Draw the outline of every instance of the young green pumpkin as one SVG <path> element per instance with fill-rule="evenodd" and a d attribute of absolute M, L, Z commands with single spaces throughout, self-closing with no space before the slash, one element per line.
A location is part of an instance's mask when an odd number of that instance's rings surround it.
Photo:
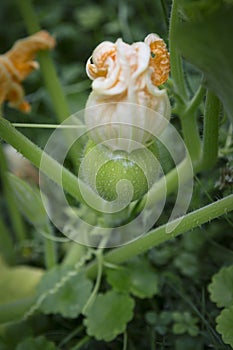
<path fill-rule="evenodd" d="M 108 201 L 113 201 L 117 199 L 118 195 L 118 189 L 122 192 L 125 198 L 129 198 L 129 201 L 134 201 L 140 199 L 145 194 L 146 194 L 155 181 L 158 175 L 159 164 L 157 160 L 157 147 L 155 142 L 151 146 L 135 150 L 130 153 L 123 151 L 113 151 L 106 147 L 100 144 L 96 145 L 92 140 L 89 140 L 84 151 L 84 156 L 79 174 L 80 178 L 91 187 L 94 191 L 98 193 L 100 197 Z"/>

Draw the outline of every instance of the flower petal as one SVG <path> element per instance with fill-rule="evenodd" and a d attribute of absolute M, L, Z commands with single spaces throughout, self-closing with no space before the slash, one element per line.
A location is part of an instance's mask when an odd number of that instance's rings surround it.
<path fill-rule="evenodd" d="M 123 42 L 122 39 L 118 39 L 115 44 L 108 42 L 104 42 L 95 49 L 92 57 L 92 61 L 89 59 L 87 66 L 88 75 L 93 79 L 92 87 L 92 91 L 86 104 L 85 119 L 87 126 L 90 131 L 90 137 L 97 143 L 103 142 L 109 147 L 114 150 L 124 150 L 129 152 L 134 149 L 143 147 L 154 137 L 160 135 L 167 125 L 169 121 L 171 110 L 170 103 L 165 89 L 161 90 L 156 86 L 161 84 L 168 78 L 169 66 L 169 56 L 164 43 L 157 35 L 151 34 L 145 40 L 145 42 L 137 42 L 131 45 Z M 156 55 L 155 59 L 150 55 L 153 49 Z"/>
<path fill-rule="evenodd" d="M 0 105 L 5 100 L 9 101 L 11 107 L 17 108 L 26 113 L 30 111 L 30 104 L 24 100 L 24 91 L 21 82 L 31 71 L 39 67 L 38 63 L 33 60 L 38 50 L 52 49 L 55 45 L 55 39 L 46 31 L 41 31 L 24 39 L 18 40 L 8 52 L 0 56 Z"/>
<path fill-rule="evenodd" d="M 38 32 L 35 34 L 23 39 L 18 40 L 14 45 L 11 50 L 8 51 L 4 56 L 11 61 L 13 65 L 18 72 L 19 78 L 21 80 L 25 79 L 25 77 L 29 75 L 32 70 L 38 68 L 38 62 L 33 61 L 37 52 L 40 50 L 45 50 L 54 48 L 55 44 L 55 40 L 48 32 L 43 30 Z"/>
<path fill-rule="evenodd" d="M 166 45 L 162 39 L 156 34 L 149 34 L 144 40 L 146 44 L 150 47 L 151 52 L 151 56 L 149 66 L 152 67 L 152 73 L 151 77 L 153 84 L 157 86 L 161 85 L 167 81 L 169 75 L 170 67 L 170 63 L 169 54 L 166 48 Z"/>

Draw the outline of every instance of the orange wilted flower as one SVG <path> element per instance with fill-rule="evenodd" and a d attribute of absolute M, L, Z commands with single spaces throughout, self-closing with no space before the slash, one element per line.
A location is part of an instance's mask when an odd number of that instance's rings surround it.
<path fill-rule="evenodd" d="M 53 49 L 55 45 L 55 39 L 46 31 L 42 30 L 26 38 L 18 40 L 9 51 L 2 55 L 0 55 L 0 106 L 5 101 L 9 101 L 12 108 L 17 108 L 26 113 L 30 111 L 30 104 L 24 100 L 24 91 L 21 83 L 34 69 L 38 69 L 39 65 L 34 59 L 37 52 L 41 50 Z"/>

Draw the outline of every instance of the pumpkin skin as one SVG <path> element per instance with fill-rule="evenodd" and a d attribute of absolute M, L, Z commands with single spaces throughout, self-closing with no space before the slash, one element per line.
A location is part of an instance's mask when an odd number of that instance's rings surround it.
<path fill-rule="evenodd" d="M 96 145 L 93 140 L 89 140 L 84 150 L 84 155 L 82 163 L 79 173 L 79 177 L 95 191 L 102 198 L 108 201 L 113 201 L 117 199 L 118 195 L 118 185 L 120 185 L 125 198 L 129 198 L 129 201 L 134 201 L 139 199 L 146 194 L 157 178 L 158 174 L 159 164 L 157 160 L 157 155 L 158 153 L 156 143 L 153 143 L 151 146 L 135 150 L 130 153 L 123 151 L 113 151 L 107 147 L 101 144 Z"/>

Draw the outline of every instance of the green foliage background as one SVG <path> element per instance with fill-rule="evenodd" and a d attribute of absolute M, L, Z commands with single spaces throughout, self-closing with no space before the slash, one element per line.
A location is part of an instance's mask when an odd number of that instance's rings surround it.
<path fill-rule="evenodd" d="M 209 288 L 212 278 L 222 266 L 233 266 L 233 245 L 232 240 L 233 218 L 228 216 L 198 228 L 157 248 L 152 249 L 143 257 L 130 261 L 122 267 L 108 267 L 106 272 L 107 278 L 103 279 L 98 297 L 87 311 L 85 322 L 80 312 L 69 308 L 75 298 L 70 289 L 73 283 L 73 291 L 80 291 L 76 278 L 68 281 L 58 293 L 48 299 L 39 306 L 41 313 L 35 314 L 26 320 L 1 328 L 0 350 L 67 349 L 107 350 L 123 349 L 123 338 L 121 334 L 127 322 L 128 350 L 160 349 L 191 350 L 195 349 L 202 350 L 208 349 L 223 350 L 231 349 L 233 327 L 229 326 L 232 319 L 232 268 L 215 277 Z M 41 27 L 47 30 L 56 37 L 57 45 L 52 54 L 54 62 L 72 113 L 83 108 L 90 90 L 90 83 L 85 73 L 85 64 L 93 49 L 103 40 L 115 41 L 119 36 L 129 43 L 142 40 L 148 33 L 155 32 L 168 41 L 168 26 L 171 1 L 132 0 L 126 1 L 105 0 L 101 1 L 67 0 L 54 1 L 35 0 L 34 4 Z M 232 9 L 227 12 L 227 21 L 218 16 L 222 6 L 230 6 L 230 1 L 190 1 L 180 1 L 180 12 L 184 21 L 191 21 L 177 29 L 177 44 L 184 55 L 189 61 L 184 63 L 189 94 L 192 97 L 204 75 L 206 85 L 212 87 L 214 91 L 221 99 L 229 116 L 231 117 L 233 76 L 232 47 L 230 35 L 226 35 L 227 23 L 233 24 Z M 190 209 L 195 209 L 226 195 L 232 193 L 232 182 L 226 180 L 233 177 L 233 152 L 223 153 L 228 127 L 225 116 L 222 112 L 220 124 L 220 149 L 218 162 L 214 168 L 195 177 L 195 187 Z M 29 116 L 4 106 L 4 113 L 10 121 L 30 123 L 58 123 L 44 84 L 40 71 L 36 71 L 24 83 L 27 98 L 32 104 L 32 111 Z M 5 53 L 17 39 L 28 35 L 15 2 L 2 0 L 0 6 L 0 52 Z M 34 238 L 34 226 L 29 222 L 28 227 L 31 240 L 28 250 L 17 247 L 23 253 L 17 261 L 42 268 L 42 252 L 41 241 Z M 37 144 L 43 147 L 52 131 L 44 130 L 23 129 L 24 133 Z M 221 302 L 221 288 L 230 295 L 228 304 Z M 90 295 L 90 284 L 81 273 L 81 284 L 86 286 L 86 293 Z M 174 110 L 172 121 L 180 132 L 180 125 Z M 5 211 L 4 198 L 0 197 L 0 204 L 3 214 L 9 219 Z M 167 202 L 168 211 L 174 202 L 174 197 L 170 196 Z M 118 319 L 117 310 L 123 304 L 122 320 Z M 65 245 L 57 252 L 61 260 L 66 249 Z M 59 271 L 53 270 L 50 281 L 55 281 Z M 42 281 L 38 290 L 42 293 L 47 288 Z M 165 210 L 160 221 L 165 223 L 168 214 Z M 174 100 L 174 92 L 168 84 L 169 93 Z M 108 313 L 113 302 L 115 314 Z M 201 118 L 203 107 L 201 103 L 198 112 Z M 217 21 L 219 28 L 213 30 L 213 24 Z M 216 50 L 216 41 L 220 49 L 222 56 Z M 63 297 L 70 305 L 62 304 Z M 90 338 L 86 335 L 84 325 L 86 326 Z M 131 315 L 135 299 L 134 316 Z M 219 317 L 220 307 L 225 307 Z M 216 331 L 216 316 L 219 324 Z M 9 283 L 5 277 L 4 286 Z M 167 159 L 167 169 L 171 166 Z M 100 321 L 100 328 L 96 327 Z M 110 322 L 106 321 L 108 315 Z"/>

